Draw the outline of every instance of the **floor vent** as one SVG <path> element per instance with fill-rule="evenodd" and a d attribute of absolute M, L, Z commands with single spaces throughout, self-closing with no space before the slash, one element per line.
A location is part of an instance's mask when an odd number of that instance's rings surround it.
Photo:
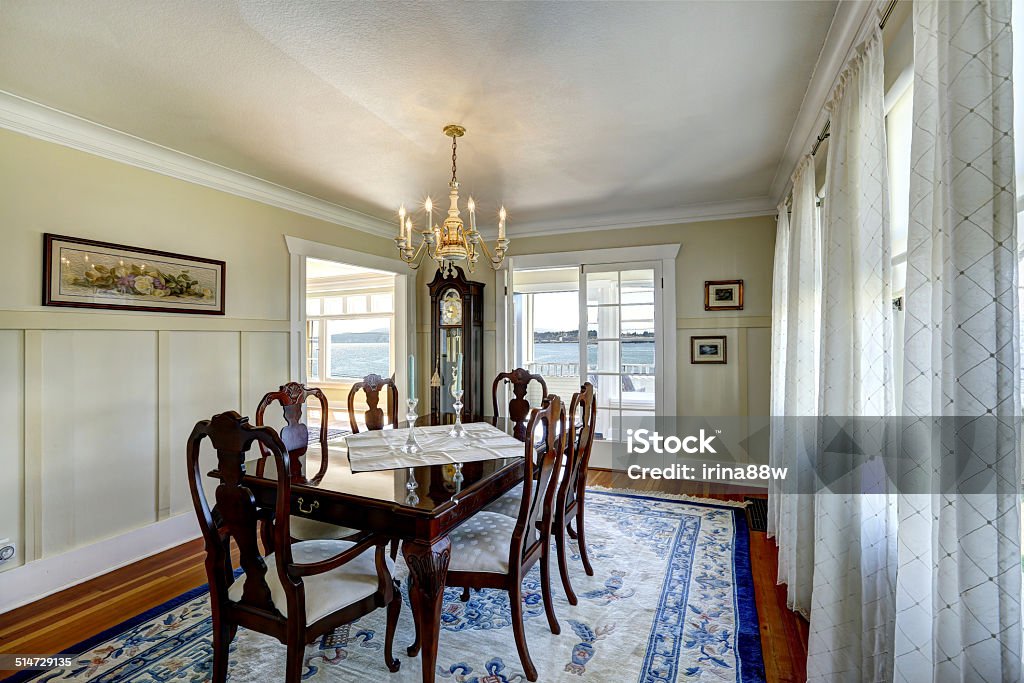
<path fill-rule="evenodd" d="M 767 532 L 767 499 L 763 498 L 746 497 L 745 499 L 748 503 L 746 510 L 747 519 L 750 530 L 763 532 Z"/>

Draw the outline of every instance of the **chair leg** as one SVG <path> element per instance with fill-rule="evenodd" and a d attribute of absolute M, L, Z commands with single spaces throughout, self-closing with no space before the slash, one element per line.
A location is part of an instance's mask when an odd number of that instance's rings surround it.
<path fill-rule="evenodd" d="M 571 585 L 567 564 L 566 539 L 566 526 L 563 519 L 558 519 L 555 525 L 555 536 L 558 566 L 559 571 L 562 583 L 568 602 L 572 605 L 578 605 L 578 600 Z"/>
<path fill-rule="evenodd" d="M 461 602 L 468 602 L 470 598 L 470 589 L 467 585 L 463 590 L 461 597 Z"/>
<path fill-rule="evenodd" d="M 286 661 L 285 683 L 301 683 L 303 670 L 305 645 L 301 639 L 289 637 L 287 644 Z"/>
<path fill-rule="evenodd" d="M 401 609 L 402 599 L 400 588 L 395 581 L 395 591 L 391 601 L 387 607 L 387 616 L 385 637 L 384 656 L 385 663 L 390 672 L 394 673 L 400 670 L 400 661 L 393 656 L 393 643 Z"/>
<path fill-rule="evenodd" d="M 226 683 L 229 660 L 229 648 L 236 629 L 231 625 L 225 623 L 215 612 L 213 627 L 213 652 L 212 679 L 213 683 Z"/>
<path fill-rule="evenodd" d="M 588 554 L 585 536 L 584 507 L 581 504 L 576 513 L 576 519 L 577 537 L 581 558 L 586 572 L 588 576 L 593 576 L 594 572 Z"/>
<path fill-rule="evenodd" d="M 568 534 L 571 539 L 576 540 L 578 537 L 577 533 L 572 527 L 572 521 L 570 520 L 566 525 L 566 529 Z"/>
<path fill-rule="evenodd" d="M 511 588 L 509 597 L 511 610 L 511 618 L 517 649 L 528 681 L 534 682 L 538 680 L 537 671 L 528 651 L 525 638 L 521 589 L 521 582 L 518 578 Z"/>
<path fill-rule="evenodd" d="M 541 586 L 543 603 L 551 632 L 557 636 L 560 632 L 560 626 L 555 614 L 552 596 L 550 570 L 550 543 L 548 543 L 542 552 L 541 563 Z"/>
<path fill-rule="evenodd" d="M 392 560 L 396 560 L 398 552 L 398 539 L 392 539 L 390 543 L 390 556 Z"/>

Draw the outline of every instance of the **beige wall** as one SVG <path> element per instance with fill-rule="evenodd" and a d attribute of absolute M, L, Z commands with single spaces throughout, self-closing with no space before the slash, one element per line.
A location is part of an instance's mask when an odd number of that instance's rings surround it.
<path fill-rule="evenodd" d="M 677 349 L 674 376 L 677 382 L 677 412 L 681 415 L 736 416 L 768 414 L 768 391 L 770 338 L 764 331 L 770 328 L 772 276 L 776 222 L 772 216 L 741 219 L 690 223 L 623 230 L 574 233 L 558 236 L 512 239 L 512 255 L 676 243 L 681 245 L 676 261 L 676 309 Z M 704 280 L 744 279 L 744 310 L 723 312 L 704 311 L 703 296 Z M 720 335 L 727 336 L 728 363 L 724 365 L 691 365 L 689 358 L 690 335 Z M 490 319 L 492 327 L 494 319 L 492 309 Z"/>
<path fill-rule="evenodd" d="M 230 408 L 252 416 L 260 395 L 288 380 L 289 257 L 284 234 L 391 257 L 394 242 L 11 132 L 0 130 L 0 232 L 4 249 L 0 283 L 0 539 L 10 538 L 19 546 L 16 560 L 1 567 L 5 571 L 33 559 L 51 557 L 178 514 L 193 514 L 184 475 L 183 446 L 195 421 Z M 42 235 L 45 231 L 226 260 L 226 317 L 73 310 L 41 306 Z"/>

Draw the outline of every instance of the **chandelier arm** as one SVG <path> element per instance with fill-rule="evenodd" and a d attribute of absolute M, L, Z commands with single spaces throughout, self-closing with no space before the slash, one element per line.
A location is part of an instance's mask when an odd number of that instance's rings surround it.
<path fill-rule="evenodd" d="M 495 257 L 491 252 L 487 245 L 485 240 L 482 237 L 475 242 L 480 245 L 481 249 L 486 257 L 492 269 L 496 271 L 500 269 L 504 259 L 504 252 L 507 246 L 507 240 L 499 240 L 496 250 L 500 252 L 499 256 Z M 502 241 L 506 243 L 505 245 L 502 245 Z"/>

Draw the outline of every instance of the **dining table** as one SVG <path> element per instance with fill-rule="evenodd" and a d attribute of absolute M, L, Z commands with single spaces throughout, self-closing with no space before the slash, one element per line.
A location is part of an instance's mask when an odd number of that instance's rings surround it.
<path fill-rule="evenodd" d="M 463 522 L 492 503 L 523 480 L 525 446 L 518 456 L 502 458 L 372 471 L 354 472 L 349 463 L 345 439 L 339 439 L 328 444 L 328 466 L 322 478 L 293 477 L 291 514 L 361 531 L 369 531 L 401 541 L 402 553 L 409 571 L 409 594 L 420 651 L 423 683 L 434 683 L 444 590 L 451 553 L 450 532 Z M 254 469 L 242 478 L 259 507 L 273 509 L 276 501 L 276 475 L 271 471 L 260 474 Z M 464 422 L 485 422 L 523 441 L 523 426 L 508 419 L 478 416 Z M 442 415 L 439 419 L 426 416 L 416 421 L 417 427 L 450 422 L 454 416 Z M 317 463 L 304 463 L 304 471 L 318 472 L 319 454 L 310 455 Z M 409 656 L 416 656 L 415 645 L 409 647 Z"/>

